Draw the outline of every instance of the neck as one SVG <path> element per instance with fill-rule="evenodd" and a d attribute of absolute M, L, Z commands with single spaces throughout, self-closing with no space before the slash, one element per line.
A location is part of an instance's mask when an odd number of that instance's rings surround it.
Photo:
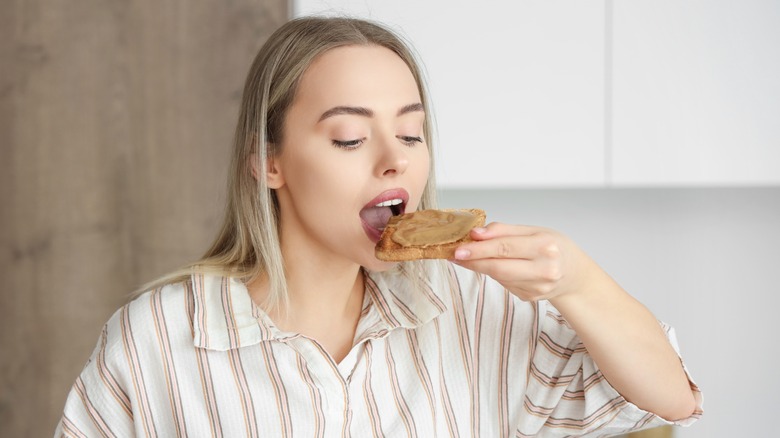
<path fill-rule="evenodd" d="M 363 276 L 359 265 L 352 262 L 335 260 L 332 256 L 311 251 L 293 251 L 283 244 L 282 248 L 288 292 L 289 306 L 285 309 L 272 310 L 269 315 L 279 329 L 302 334 L 318 340 L 328 337 L 329 333 L 342 332 L 342 338 L 352 339 L 362 308 L 364 289 Z M 248 285 L 249 294 L 256 303 L 263 303 L 269 291 L 268 277 L 262 277 Z"/>
<path fill-rule="evenodd" d="M 303 335 L 315 340 L 338 362 L 351 350 L 362 308 L 364 291 L 364 281 L 359 264 L 335 253 L 308 234 L 303 226 L 298 223 L 294 215 L 283 213 L 291 208 L 282 208 L 282 224 L 288 224 L 280 228 L 280 241 L 287 285 L 289 307 L 268 314 L 280 330 Z M 261 278 L 248 286 L 251 297 L 257 303 L 262 303 L 269 292 L 268 278 Z"/>
<path fill-rule="evenodd" d="M 361 310 L 363 298 L 363 277 L 359 265 L 354 264 L 343 266 L 338 266 L 332 263 L 320 263 L 307 256 L 298 261 L 285 256 L 286 271 L 289 299 L 289 307 L 284 320 L 293 325 L 311 326 L 326 325 L 347 319 L 357 319 Z"/>

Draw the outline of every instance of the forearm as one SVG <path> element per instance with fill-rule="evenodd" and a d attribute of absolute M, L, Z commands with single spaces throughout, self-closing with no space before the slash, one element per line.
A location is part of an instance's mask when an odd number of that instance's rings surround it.
<path fill-rule="evenodd" d="M 472 230 L 471 236 L 474 241 L 460 246 L 455 254 L 456 262 L 465 267 L 491 276 L 519 298 L 525 300 L 547 299 L 555 306 L 574 329 L 610 384 L 628 400 L 643 409 L 672 420 L 686 418 L 694 411 L 696 402 L 677 354 L 669 343 L 658 322 L 646 308 L 630 296 L 568 238 L 548 229 L 521 225 L 511 226 L 499 223 L 492 223 L 485 227 Z"/>
<path fill-rule="evenodd" d="M 658 321 L 644 306 L 628 294 L 593 262 L 588 268 L 587 281 L 581 290 L 576 293 L 563 294 L 550 300 L 574 329 L 608 381 L 624 398 L 641 408 L 669 420 L 686 418 L 694 411 L 695 401 L 679 358 L 667 339 Z"/>

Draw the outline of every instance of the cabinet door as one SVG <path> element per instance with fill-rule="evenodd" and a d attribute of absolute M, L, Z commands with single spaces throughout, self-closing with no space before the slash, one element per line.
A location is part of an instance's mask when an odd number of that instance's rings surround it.
<path fill-rule="evenodd" d="M 743 185 L 780 183 L 780 2 L 753 0 L 732 1 L 726 0 L 698 1 L 637 0 L 628 2 L 614 1 L 613 106 L 612 178 L 615 185 Z"/>
<path fill-rule="evenodd" d="M 378 20 L 398 30 L 412 42 L 426 67 L 438 134 L 436 159 L 439 187 L 495 187 L 603 185 L 605 180 L 604 153 L 604 47 L 605 11 L 603 2 L 580 2 L 571 0 L 510 2 L 491 0 L 481 2 L 445 1 L 434 2 L 406 0 L 386 1 L 332 1 L 296 0 L 293 5 L 295 16 L 317 13 L 345 14 Z"/>

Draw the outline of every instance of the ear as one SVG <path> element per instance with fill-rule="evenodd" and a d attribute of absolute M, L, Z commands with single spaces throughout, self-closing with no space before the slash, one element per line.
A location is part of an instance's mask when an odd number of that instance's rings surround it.
<path fill-rule="evenodd" d="M 274 189 L 279 189 L 285 184 L 279 161 L 275 156 L 270 156 L 265 159 L 266 169 L 266 182 L 269 188 Z M 252 154 L 250 155 L 252 175 L 256 180 L 261 177 L 261 173 L 259 167 L 262 163 L 257 154 Z"/>

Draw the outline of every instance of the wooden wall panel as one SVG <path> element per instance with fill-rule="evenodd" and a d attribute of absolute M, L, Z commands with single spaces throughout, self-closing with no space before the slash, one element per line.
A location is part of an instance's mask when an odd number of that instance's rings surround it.
<path fill-rule="evenodd" d="M 110 1 L 48 2 L 41 0 L 5 0 L 0 9 L 0 307 L 0 436 L 51 436 L 69 388 L 96 344 L 102 325 L 138 285 L 201 255 L 217 229 L 224 200 L 225 174 L 243 80 L 252 58 L 268 34 L 288 18 L 288 5 L 284 0 L 184 1 Z"/>

